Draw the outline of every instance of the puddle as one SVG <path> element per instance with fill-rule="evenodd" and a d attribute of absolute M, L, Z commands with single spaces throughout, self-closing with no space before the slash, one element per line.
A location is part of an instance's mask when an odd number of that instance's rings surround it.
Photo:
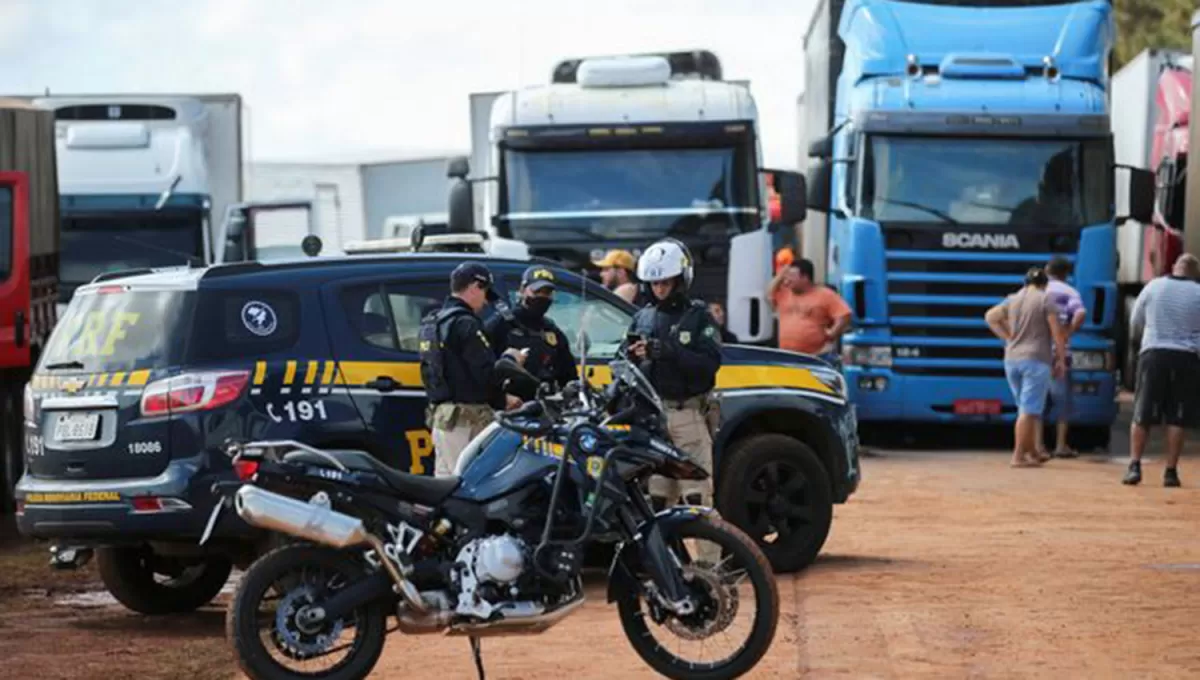
<path fill-rule="evenodd" d="M 120 603 L 110 594 L 106 591 L 87 591 L 89 592 L 76 593 L 55 598 L 54 603 L 57 606 L 81 608 L 121 607 Z M 241 574 L 235 574 L 223 587 L 218 596 L 229 596 L 233 594 Z M 40 591 L 41 596 L 45 595 L 45 591 Z"/>

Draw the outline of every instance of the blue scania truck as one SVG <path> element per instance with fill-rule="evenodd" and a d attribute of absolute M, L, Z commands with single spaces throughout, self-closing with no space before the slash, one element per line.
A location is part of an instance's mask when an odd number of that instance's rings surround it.
<path fill-rule="evenodd" d="M 1074 263 L 1072 283 L 1081 293 L 1089 315 L 1071 342 L 1074 445 L 1083 449 L 1105 447 L 1116 410 L 1114 339 L 1121 307 L 1116 288 L 1116 231 L 1126 219 L 1149 219 L 1153 203 L 1153 176 L 1144 171 L 1115 166 L 1109 110 L 1109 68 L 1115 32 L 1111 1 L 1073 1 L 821 0 L 805 36 L 806 83 L 801 105 L 802 155 L 808 155 L 809 214 L 802 251 L 853 309 L 853 330 L 843 338 L 842 355 L 848 384 L 861 423 L 1011 423 L 1017 412 L 1003 372 L 1003 348 L 984 323 L 985 311 L 1021 286 L 1025 272 L 1059 254 Z M 1117 193 L 1125 195 L 1128 215 L 1117 215 Z"/>

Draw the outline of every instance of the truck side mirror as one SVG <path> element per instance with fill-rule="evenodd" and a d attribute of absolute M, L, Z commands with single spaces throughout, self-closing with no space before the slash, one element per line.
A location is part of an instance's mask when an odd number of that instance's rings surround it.
<path fill-rule="evenodd" d="M 448 232 L 462 234 L 475 232 L 474 219 L 474 206 L 472 186 L 468 180 L 463 177 L 456 177 L 452 181 L 449 193 L 448 218 Z"/>
<path fill-rule="evenodd" d="M 792 171 L 775 171 L 774 176 L 775 187 L 780 199 L 780 224 L 793 225 L 804 221 L 807 209 L 806 184 L 805 178 L 802 174 Z"/>
<path fill-rule="evenodd" d="M 816 158 L 827 159 L 832 157 L 833 153 L 833 140 L 832 135 L 827 135 L 814 141 L 809 145 L 808 156 L 811 158 Z"/>
<path fill-rule="evenodd" d="M 1144 224 L 1150 224 L 1153 218 L 1155 199 L 1155 176 L 1150 171 L 1138 168 L 1129 168 L 1130 173 L 1129 180 L 1129 214 L 1126 219 L 1132 219 Z"/>
<path fill-rule="evenodd" d="M 832 161 L 823 158 L 810 168 L 807 184 L 807 208 L 818 212 L 829 213 L 831 197 L 831 181 Z"/>
<path fill-rule="evenodd" d="M 465 179 L 469 176 L 470 170 L 470 166 L 467 157 L 463 156 L 458 156 L 450 159 L 447 163 L 447 177 L 453 179 Z"/>

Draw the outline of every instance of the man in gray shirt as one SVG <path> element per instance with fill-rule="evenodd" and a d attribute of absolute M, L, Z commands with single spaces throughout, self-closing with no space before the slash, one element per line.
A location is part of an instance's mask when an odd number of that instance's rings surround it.
<path fill-rule="evenodd" d="M 1171 275 L 1156 278 L 1146 285 L 1135 302 L 1130 323 L 1133 338 L 1144 328 L 1139 356 L 1133 422 L 1131 428 L 1131 462 L 1122 483 L 1136 486 L 1141 480 L 1141 462 L 1151 426 L 1165 424 L 1167 433 L 1167 458 L 1163 484 L 1168 487 L 1180 487 L 1177 465 L 1183 448 L 1185 428 L 1200 428 L 1200 282 L 1200 259 L 1185 253 L 1175 263 Z"/>
<path fill-rule="evenodd" d="M 1004 362 L 1005 372 L 1018 408 L 1012 466 L 1025 467 L 1040 465 L 1047 459 L 1039 455 L 1037 438 L 1048 392 L 1053 378 L 1061 376 L 1065 370 L 1066 337 L 1059 319 L 1059 309 L 1047 292 L 1048 277 L 1044 270 L 1035 267 L 1026 274 L 1025 287 L 986 312 L 985 319 L 994 334 L 1005 341 Z"/>

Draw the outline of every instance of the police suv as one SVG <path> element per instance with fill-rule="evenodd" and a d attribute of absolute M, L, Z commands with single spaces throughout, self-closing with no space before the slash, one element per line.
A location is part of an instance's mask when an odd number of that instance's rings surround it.
<path fill-rule="evenodd" d="M 395 468 L 415 474 L 432 474 L 433 454 L 418 360 L 418 324 L 447 295 L 450 272 L 466 254 L 418 254 L 335 257 L 266 264 L 255 262 L 104 276 L 78 290 L 44 351 L 25 397 L 26 471 L 17 488 L 19 528 L 24 535 L 53 540 L 59 565 L 78 566 L 94 553 L 106 588 L 128 608 L 150 614 L 188 611 L 209 602 L 225 584 L 233 565 L 246 565 L 276 540 L 247 526 L 233 513 L 224 513 L 211 540 L 198 546 L 214 503 L 212 482 L 237 477 L 222 447 L 231 439 L 293 439 L 322 447 L 365 450 Z M 777 571 L 797 570 L 813 562 L 828 535 L 834 503 L 845 503 L 860 481 L 855 416 L 840 375 L 818 359 L 796 353 L 728 344 L 717 381 L 722 422 L 715 438 L 717 505 L 723 514 L 758 539 Z M 558 280 L 550 317 L 573 339 L 583 324 L 590 339 L 591 380 L 599 385 L 610 379 L 606 365 L 623 339 L 636 309 L 600 286 L 547 262 Z M 520 276 L 530 261 L 479 256 L 495 274 L 497 292 L 515 303 Z"/>

